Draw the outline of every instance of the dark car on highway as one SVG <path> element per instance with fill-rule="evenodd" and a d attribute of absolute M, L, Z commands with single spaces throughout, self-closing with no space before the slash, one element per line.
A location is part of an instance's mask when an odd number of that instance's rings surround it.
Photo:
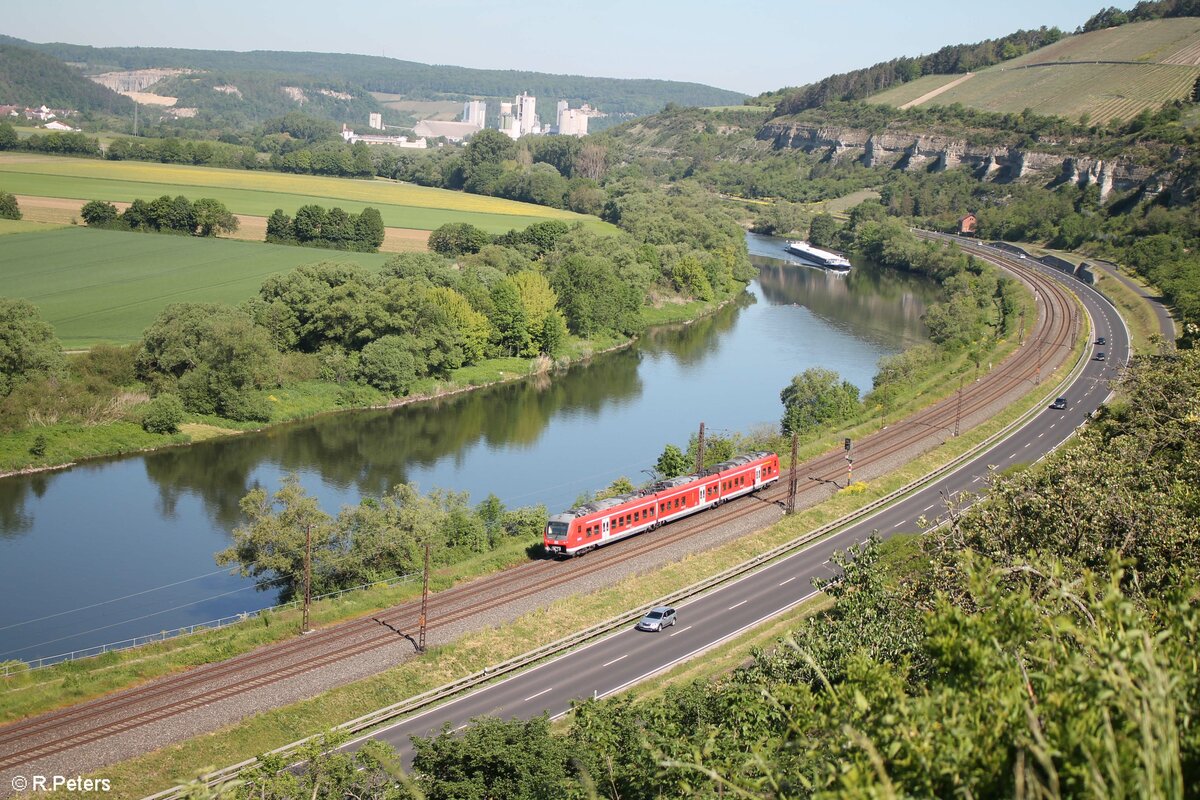
<path fill-rule="evenodd" d="M 1102 346 L 1106 345 L 1106 338 L 1103 336 L 1099 336 L 1096 340 L 1095 345 Z"/>
<path fill-rule="evenodd" d="M 1095 360 L 1100 361 L 1106 361 L 1106 356 L 1105 352 L 1101 351 L 1096 353 Z"/>
<path fill-rule="evenodd" d="M 1067 408 L 1067 399 L 1064 397 L 1057 397 L 1049 407 L 1053 409 L 1062 410 Z"/>

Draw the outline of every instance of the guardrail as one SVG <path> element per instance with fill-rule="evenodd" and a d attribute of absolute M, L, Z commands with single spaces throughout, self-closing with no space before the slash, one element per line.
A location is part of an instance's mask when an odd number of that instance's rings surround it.
<path fill-rule="evenodd" d="M 272 612 L 299 607 L 299 600 L 252 611 L 248 611 L 205 622 L 72 651 L 52 656 L 48 656 L 29 661 L 7 661 L 0 665 L 0 677 L 8 678 L 12 675 L 40 670 L 65 662 L 94 657 L 111 652 L 121 651 L 230 626 Z M 315 596 L 313 602 L 335 598 L 350 593 L 372 588 L 393 586 L 420 577 L 415 572 Z"/>
<path fill-rule="evenodd" d="M 578 632 L 501 663 L 334 727 L 335 732 L 357 734 L 417 711 L 428 709 L 449 698 L 554 656 L 559 655 L 629 624 L 657 605 L 675 605 L 743 576 L 867 517 L 879 510 L 954 471 L 1026 423 L 1078 376 L 1087 362 L 1087 351 L 1082 350 L 1069 374 L 1012 422 L 951 461 L 856 510 L 724 571 Z M 252 758 L 205 775 L 201 779 L 208 787 L 217 786 L 234 780 L 241 771 L 258 763 L 258 758 Z M 295 752 L 323 734 L 316 734 L 272 750 L 266 755 L 285 755 Z M 183 787 L 179 786 L 149 796 L 143 800 L 177 800 Z"/>

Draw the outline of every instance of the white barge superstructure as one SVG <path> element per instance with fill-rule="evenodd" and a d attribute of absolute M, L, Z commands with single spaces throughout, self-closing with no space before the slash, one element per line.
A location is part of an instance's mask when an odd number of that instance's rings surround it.
<path fill-rule="evenodd" d="M 786 252 L 799 256 L 805 260 L 826 268 L 837 271 L 850 271 L 851 263 L 845 257 L 833 252 L 817 248 L 804 241 L 789 241 L 785 248 Z"/>

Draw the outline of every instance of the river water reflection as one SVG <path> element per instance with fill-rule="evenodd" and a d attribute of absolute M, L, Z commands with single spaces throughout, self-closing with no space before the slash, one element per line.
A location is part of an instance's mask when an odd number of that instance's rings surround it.
<path fill-rule="evenodd" d="M 653 331 L 632 348 L 599 357 L 563 372 L 400 409 L 338 414 L 248 435 L 140 456 L 93 461 L 65 471 L 0 479 L 0 659 L 39 657 L 204 621 L 273 604 L 274 593 L 257 592 L 249 581 L 215 569 L 212 554 L 228 544 L 230 530 L 239 523 L 238 500 L 255 486 L 277 489 L 283 476 L 293 471 L 329 512 L 402 482 L 469 492 L 476 502 L 492 491 L 507 505 L 546 504 L 552 511 L 564 508 L 582 492 L 604 486 L 622 474 L 639 483 L 666 443 L 684 444 L 702 419 L 711 430 L 736 431 L 779 422 L 779 392 L 794 374 L 814 365 L 831 368 L 866 391 L 879 358 L 925 340 L 920 317 L 936 290 L 931 284 L 857 260 L 850 276 L 789 264 L 780 239 L 747 237 L 759 276 L 741 300 L 694 324 Z"/>

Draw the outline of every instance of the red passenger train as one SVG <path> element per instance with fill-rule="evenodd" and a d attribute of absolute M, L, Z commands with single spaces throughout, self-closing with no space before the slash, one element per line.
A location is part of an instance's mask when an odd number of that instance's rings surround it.
<path fill-rule="evenodd" d="M 550 553 L 574 556 L 720 504 L 730 499 L 757 491 L 779 479 L 779 459 L 775 453 L 757 452 L 736 457 L 708 468 L 703 473 L 672 478 L 635 492 L 591 502 L 550 517 L 544 536 L 544 548 Z"/>

